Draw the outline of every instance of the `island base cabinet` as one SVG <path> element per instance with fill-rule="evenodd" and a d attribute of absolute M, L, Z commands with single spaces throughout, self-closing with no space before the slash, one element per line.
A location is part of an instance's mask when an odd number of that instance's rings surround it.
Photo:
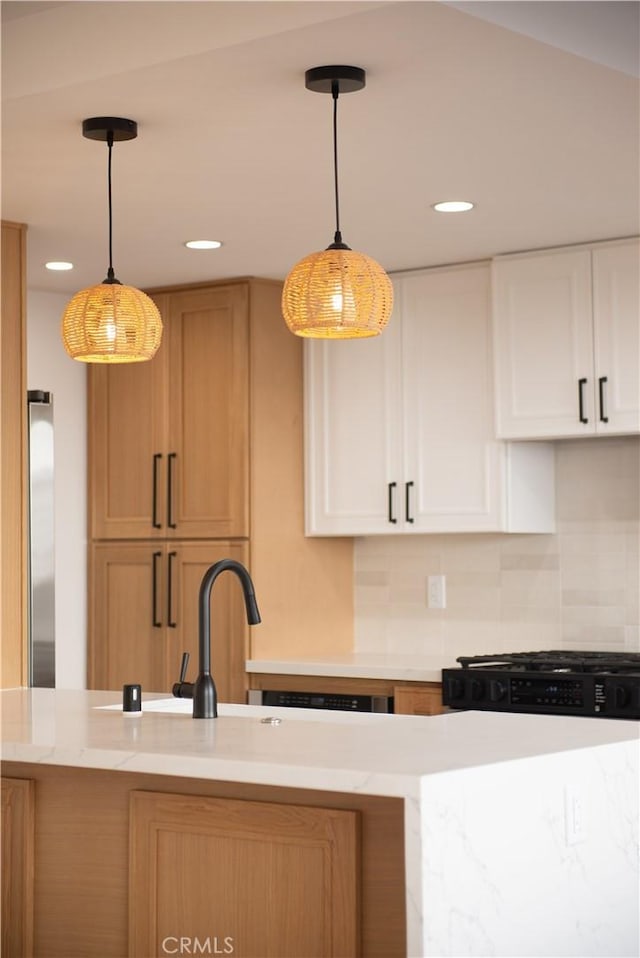
<path fill-rule="evenodd" d="M 31 958 L 33 951 L 34 851 L 34 782 L 28 779 L 3 778 L 0 789 L 2 814 L 1 821 L 2 844 L 1 849 L 2 906 L 1 915 L 1 958 Z"/>
<path fill-rule="evenodd" d="M 148 958 L 158 955 L 232 955 L 236 958 L 317 958 L 407 958 L 404 805 L 402 799 L 295 787 L 288 788 L 150 774 L 3 761 L 3 790 L 8 780 L 29 779 L 33 790 L 34 838 L 24 854 L 15 846 L 15 860 L 28 862 L 28 848 L 34 849 L 32 906 L 33 950 L 2 949 L 2 958 Z M 124 720 L 134 745 L 138 720 Z M 208 722 L 206 732 L 213 740 L 216 722 Z M 10 887 L 21 873 L 16 865 Z M 4 831 L 3 856 L 9 852 Z M 3 881 L 12 873 L 3 866 Z"/>
<path fill-rule="evenodd" d="M 345 810 L 135 791 L 130 800 L 130 847 L 129 954 L 132 958 L 158 958 L 190 948 L 190 953 L 232 954 L 242 958 L 340 958 L 353 958 L 360 954 L 358 939 L 358 813 Z"/>

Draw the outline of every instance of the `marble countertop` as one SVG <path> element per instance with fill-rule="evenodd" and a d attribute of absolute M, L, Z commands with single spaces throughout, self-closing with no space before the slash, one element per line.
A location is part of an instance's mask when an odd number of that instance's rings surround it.
<path fill-rule="evenodd" d="M 418 796 L 426 776 L 638 740 L 639 723 L 600 719 L 455 711 L 435 718 L 220 704 L 218 720 L 193 720 L 190 701 L 143 694 L 143 714 L 134 717 L 122 714 L 119 693 L 70 690 L 18 689 L 1 691 L 3 760 L 106 769 L 294 787 L 405 797 Z M 268 717 L 280 718 L 280 724 L 265 724 L 261 720 Z"/>
<path fill-rule="evenodd" d="M 349 653 L 321 656 L 280 659 L 251 659 L 246 662 L 246 670 L 250 673 L 283 674 L 334 677 L 369 678 L 395 680 L 430 682 L 440 682 L 442 668 L 458 666 L 454 656 L 374 654 L 375 653 Z"/>

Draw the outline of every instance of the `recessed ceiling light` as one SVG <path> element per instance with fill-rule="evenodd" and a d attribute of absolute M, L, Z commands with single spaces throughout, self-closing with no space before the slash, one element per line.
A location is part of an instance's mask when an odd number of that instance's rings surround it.
<path fill-rule="evenodd" d="M 216 249 L 222 246 L 222 242 L 211 240 L 193 240 L 185 242 L 185 246 L 191 249 Z"/>
<path fill-rule="evenodd" d="M 439 202 L 433 205 L 433 209 L 439 212 L 446 212 L 451 213 L 468 211 L 474 208 L 474 203 L 467 201 L 442 201 L 444 202 Z"/>
<path fill-rule="evenodd" d="M 65 271 L 73 269 L 73 264 L 69 262 L 61 261 L 52 261 L 46 263 L 45 266 L 48 269 L 54 271 Z"/>

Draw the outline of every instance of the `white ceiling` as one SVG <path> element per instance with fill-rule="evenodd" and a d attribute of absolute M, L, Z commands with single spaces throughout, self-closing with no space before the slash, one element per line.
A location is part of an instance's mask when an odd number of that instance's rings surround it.
<path fill-rule="evenodd" d="M 484 258 L 500 252 L 632 235 L 640 232 L 640 163 L 638 2 L 330 2 L 244 2 L 161 2 L 157 0 L 47 3 L 2 2 L 2 217 L 28 224 L 28 286 L 70 292 L 103 280 L 107 264 L 107 146 L 81 137 L 82 118 L 105 115 L 130 117 L 139 123 L 138 140 L 115 144 L 113 155 L 114 265 L 119 280 L 141 288 L 243 275 L 283 278 L 297 259 L 333 241 L 331 99 L 304 89 L 304 70 L 321 64 L 348 63 L 367 69 L 366 90 L 340 97 L 338 114 L 342 231 L 346 243 L 377 258 L 388 271 Z M 470 198 L 478 204 L 470 214 L 447 216 L 431 211 L 431 203 L 448 198 Z M 217 252 L 188 252 L 182 242 L 203 237 L 223 240 Z M 42 265 L 49 259 L 69 259 L 77 265 L 71 273 L 51 274 Z"/>

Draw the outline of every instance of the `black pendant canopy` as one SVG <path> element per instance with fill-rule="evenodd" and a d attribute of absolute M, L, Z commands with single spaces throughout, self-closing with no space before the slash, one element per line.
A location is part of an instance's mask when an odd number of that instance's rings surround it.
<path fill-rule="evenodd" d="M 365 87 L 366 79 L 365 70 L 359 67 L 336 65 L 334 66 L 324 66 L 308 69 L 305 74 L 305 86 L 309 91 L 331 94 L 339 94 L 359 91 Z"/>
<path fill-rule="evenodd" d="M 137 138 L 137 123 L 130 119 L 114 117 L 96 117 L 83 120 L 82 127 L 83 136 L 90 139 L 107 142 L 111 133 L 112 142 L 129 140 Z"/>

